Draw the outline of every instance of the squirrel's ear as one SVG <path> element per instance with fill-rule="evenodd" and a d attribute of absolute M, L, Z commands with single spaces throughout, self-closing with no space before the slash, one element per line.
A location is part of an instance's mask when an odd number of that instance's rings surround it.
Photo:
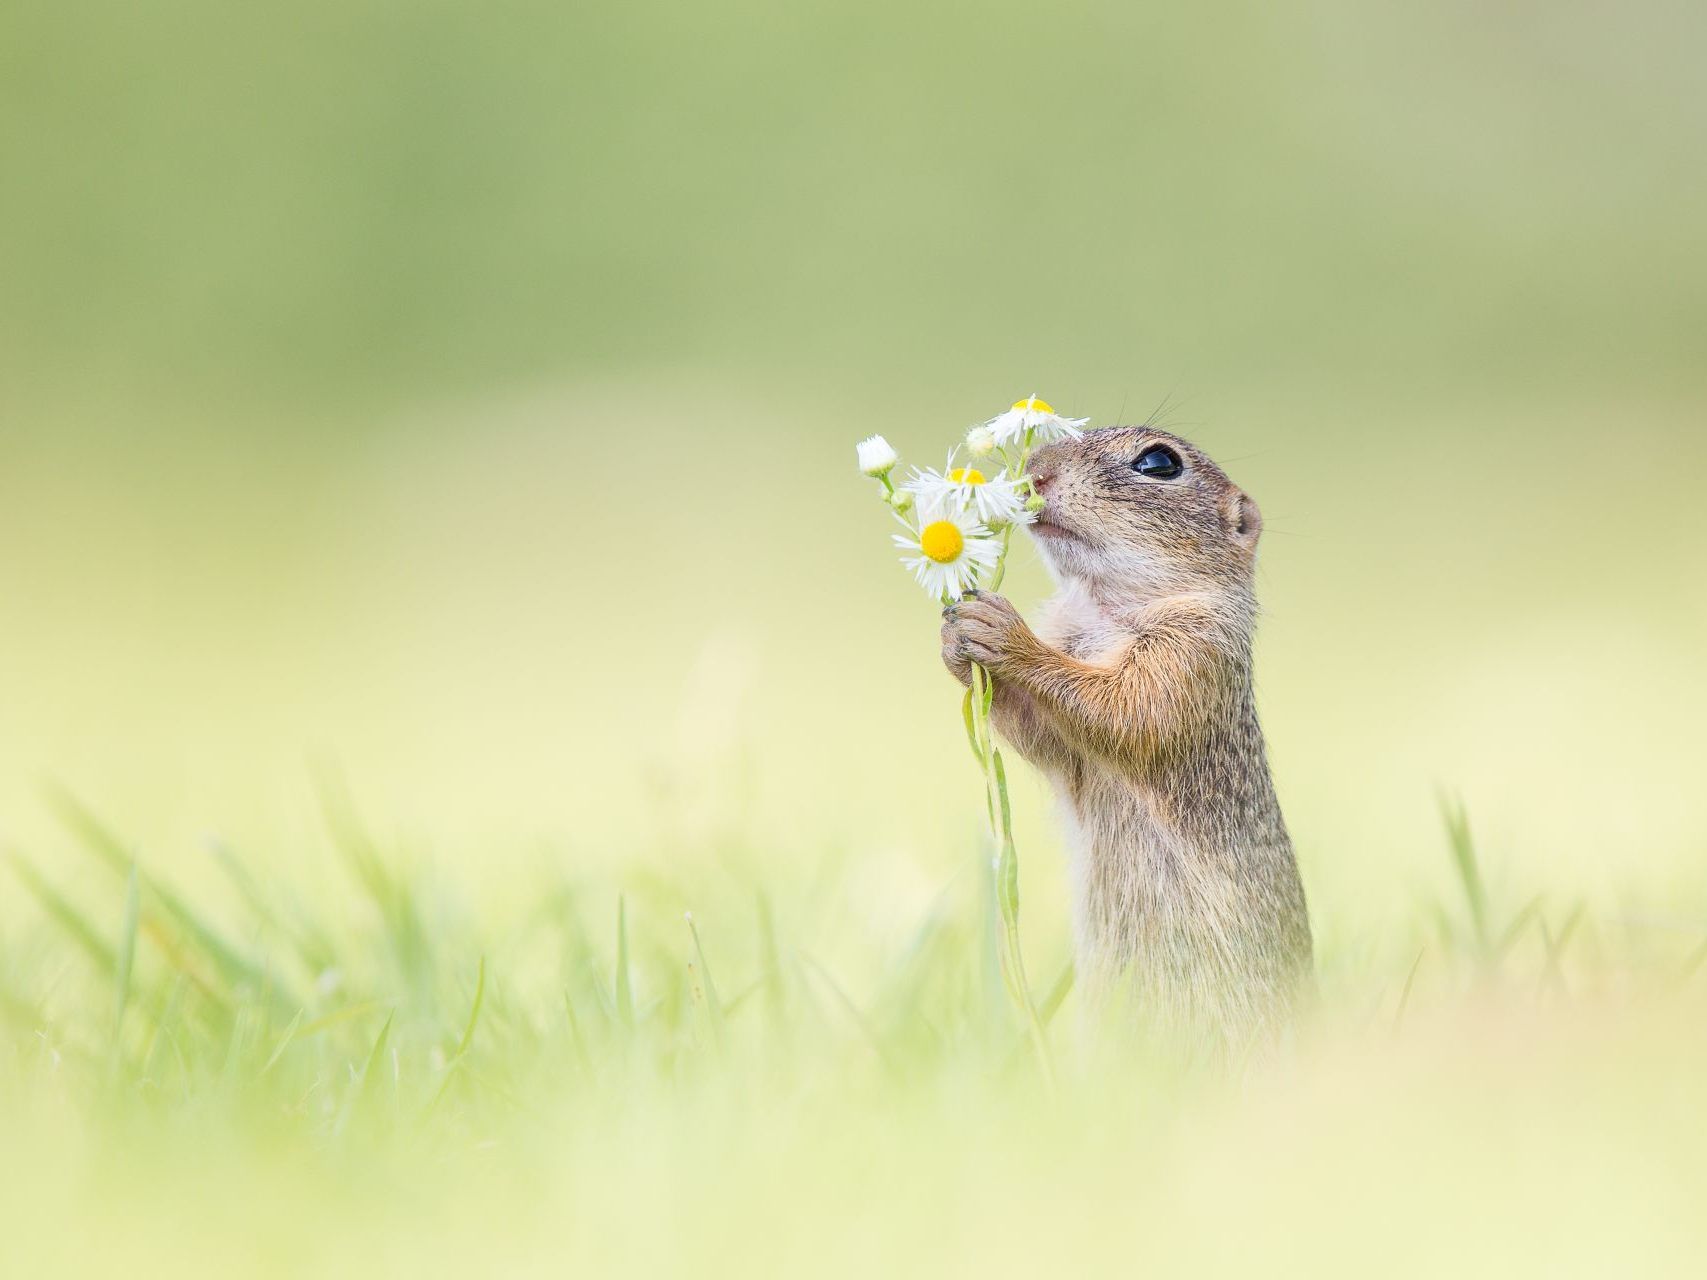
<path fill-rule="evenodd" d="M 1236 543 L 1248 551 L 1254 552 L 1263 524 L 1261 513 L 1256 503 L 1246 494 L 1235 488 L 1230 491 L 1223 503 L 1223 512 L 1229 532 Z"/>

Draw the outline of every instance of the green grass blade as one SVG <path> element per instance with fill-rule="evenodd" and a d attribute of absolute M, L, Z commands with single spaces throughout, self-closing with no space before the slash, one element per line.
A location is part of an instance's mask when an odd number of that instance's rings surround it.
<path fill-rule="evenodd" d="M 310 1037 L 337 1025 L 363 1016 L 385 1006 L 385 1002 L 377 999 L 370 999 L 351 1004 L 307 1023 L 298 1030 L 297 1038 L 301 1039 Z"/>
<path fill-rule="evenodd" d="M 257 921 L 286 940 L 295 948 L 300 959 L 311 973 L 318 973 L 335 966 L 336 956 L 333 947 L 314 929 L 286 919 L 272 901 L 241 859 L 222 840 L 211 843 L 213 856 Z"/>
<path fill-rule="evenodd" d="M 685 918 L 692 941 L 701 981 L 704 985 L 705 1002 L 715 1042 L 721 1051 L 725 1042 L 724 1008 L 704 951 L 700 935 L 691 912 L 687 912 Z"/>
<path fill-rule="evenodd" d="M 95 856 L 117 874 L 124 875 L 134 866 L 134 859 L 121 840 L 70 790 L 57 783 L 50 783 L 45 790 L 45 804 L 59 821 L 76 839 L 79 846 Z"/>
<path fill-rule="evenodd" d="M 115 1010 L 109 1060 L 109 1079 L 116 1079 L 123 1056 L 123 1029 L 130 993 L 140 909 L 140 894 L 138 873 L 133 863 L 127 878 L 124 911 L 116 960 L 115 986 L 116 990 Z"/>
<path fill-rule="evenodd" d="M 263 1077 L 268 1074 L 282 1057 L 296 1037 L 303 1020 L 305 1011 L 299 1008 L 286 1028 L 276 1046 L 258 1074 Z"/>
<path fill-rule="evenodd" d="M 184 996 L 190 985 L 188 978 L 181 973 L 173 973 L 171 986 L 160 1012 L 153 1020 L 146 1045 L 141 1056 L 141 1079 L 156 1081 L 156 1067 L 162 1047 L 173 1037 L 182 1012 Z"/>
<path fill-rule="evenodd" d="M 723 1010 L 725 1019 L 731 1018 L 755 997 L 763 992 L 765 984 L 763 976 L 754 979 L 733 996 L 724 1001 Z"/>
<path fill-rule="evenodd" d="M 273 907 L 252 874 L 231 848 L 221 840 L 215 839 L 209 845 L 216 864 L 220 867 L 257 920 L 268 926 L 285 932 Z"/>
<path fill-rule="evenodd" d="M 1039 1019 L 1045 1027 L 1049 1024 L 1073 987 L 1076 979 L 1076 968 L 1070 959 L 1065 965 L 1038 1010 Z"/>
<path fill-rule="evenodd" d="M 236 1009 L 229 1030 L 224 1060 L 219 1073 L 221 1079 L 227 1087 L 233 1086 L 241 1077 L 243 1063 L 249 1059 L 249 1051 L 263 1033 L 261 1023 L 264 1014 L 261 1006 L 254 1004 L 243 1004 Z"/>
<path fill-rule="evenodd" d="M 850 1020 L 884 1066 L 892 1072 L 899 1074 L 899 1066 L 870 1021 L 826 967 L 808 952 L 800 951 L 800 955 L 805 964 L 831 992 Z"/>
<path fill-rule="evenodd" d="M 757 914 L 761 971 L 765 994 L 765 1002 L 773 1034 L 781 1034 L 786 1019 L 784 973 L 772 909 L 767 895 L 761 890 L 757 896 Z"/>
<path fill-rule="evenodd" d="M 1703 941 L 1690 952 L 1678 969 L 1672 979 L 1672 986 L 1680 988 L 1687 985 L 1694 977 L 1696 973 L 1707 967 L 1707 941 Z"/>
<path fill-rule="evenodd" d="M 455 1051 L 445 1066 L 443 1080 L 428 1105 L 424 1114 L 431 1114 L 447 1094 L 452 1085 L 462 1073 L 484 1002 L 486 983 L 486 967 L 483 955 L 479 961 L 476 989 L 469 1018 L 462 1036 Z"/>
<path fill-rule="evenodd" d="M 330 767 L 320 769 L 316 775 L 316 787 L 324 821 L 333 845 L 351 867 L 358 880 L 388 917 L 393 911 L 397 894 L 390 875 L 357 811 L 340 774 Z"/>
<path fill-rule="evenodd" d="M 376 1082 L 380 1073 L 376 1069 L 383 1057 L 395 1016 L 395 1011 L 389 1013 L 347 1097 L 334 1129 L 335 1135 L 344 1132 L 355 1115 L 366 1108 L 377 1087 Z"/>
<path fill-rule="evenodd" d="M 334 846 L 373 901 L 386 924 L 402 968 L 417 992 L 425 991 L 431 980 L 426 932 L 416 904 L 406 885 L 391 873 L 362 820 L 342 778 L 336 771 L 326 767 L 319 772 L 317 780 L 323 818 Z"/>
<path fill-rule="evenodd" d="M 149 879 L 148 887 L 165 912 L 214 964 L 230 987 L 247 986 L 257 993 L 267 992 L 269 988 L 258 965 L 243 955 L 229 943 L 195 910 L 186 901 L 157 881 Z"/>
<path fill-rule="evenodd" d="M 1440 806 L 1447 833 L 1450 853 L 1466 898 L 1475 939 L 1480 951 L 1486 955 L 1489 945 L 1487 897 L 1464 805 L 1459 801 L 1441 796 Z"/>
<path fill-rule="evenodd" d="M 577 1060 L 585 1078 L 590 1082 L 595 1078 L 593 1063 L 580 1024 L 571 994 L 566 989 L 563 994 L 567 1021 Z"/>
<path fill-rule="evenodd" d="M 1562 964 L 1564 954 L 1585 915 L 1583 905 L 1579 903 L 1568 915 L 1557 933 L 1553 933 L 1543 919 L 1542 925 L 1545 959 L 1539 989 L 1544 991 L 1550 986 L 1562 995 L 1568 993 Z"/>
<path fill-rule="evenodd" d="M 1529 900 L 1513 917 L 1501 934 L 1493 949 L 1494 958 L 1503 958 L 1529 928 L 1539 919 L 1542 899 L 1539 894 Z"/>
<path fill-rule="evenodd" d="M 1427 948 L 1420 948 L 1409 969 L 1399 997 L 1393 1020 L 1393 1029 L 1396 1033 L 1401 1026 L 1413 991 L 1415 981 Z"/>
<path fill-rule="evenodd" d="M 629 947 L 625 895 L 618 896 L 616 968 L 614 978 L 614 995 L 618 1019 L 626 1030 L 632 1030 L 635 1020 L 633 993 L 629 965 Z"/>
<path fill-rule="evenodd" d="M 99 930 L 67 899 L 49 884 L 34 867 L 20 855 L 12 854 L 9 859 L 15 873 L 48 916 L 57 923 L 103 973 L 116 973 L 117 958 L 112 947 L 101 935 Z"/>
<path fill-rule="evenodd" d="M 478 960 L 477 983 L 468 1020 L 453 1059 L 460 1059 L 466 1056 L 469 1051 L 482 1010 L 486 991 L 486 963 L 483 955 Z"/>

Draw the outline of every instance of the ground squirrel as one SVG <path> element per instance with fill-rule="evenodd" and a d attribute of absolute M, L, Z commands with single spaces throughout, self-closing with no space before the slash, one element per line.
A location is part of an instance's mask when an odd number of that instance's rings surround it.
<path fill-rule="evenodd" d="M 976 591 L 944 610 L 943 659 L 964 684 L 975 661 L 994 677 L 993 719 L 999 734 L 1051 779 L 1068 823 L 1078 967 L 1082 981 L 1096 994 L 1128 989 L 1147 1018 L 1242 1043 L 1281 1028 L 1312 962 L 1305 896 L 1273 786 L 1253 701 L 1251 647 L 1256 610 L 1253 576 L 1261 518 L 1256 506 L 1205 454 L 1184 439 L 1147 427 L 1112 427 L 1040 448 L 1027 469 L 1047 506 L 1031 529 L 1060 588 L 1036 633 L 1003 597 Z"/>

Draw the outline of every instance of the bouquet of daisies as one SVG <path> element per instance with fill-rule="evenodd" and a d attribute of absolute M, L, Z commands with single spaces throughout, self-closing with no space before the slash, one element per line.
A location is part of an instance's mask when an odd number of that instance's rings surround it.
<path fill-rule="evenodd" d="M 882 485 L 884 499 L 906 531 L 893 537 L 903 562 L 924 589 L 946 609 L 972 589 L 999 589 L 1015 528 L 1033 521 L 1045 505 L 1025 470 L 1032 450 L 1040 444 L 1077 435 L 1087 420 L 1064 418 L 1034 395 L 969 431 L 963 444 L 951 449 L 942 469 L 916 469 L 898 487 L 892 478 L 900 464 L 899 454 L 879 435 L 857 444 L 859 469 Z M 1002 920 L 1002 967 L 1007 986 L 1022 1014 L 1044 1072 L 1050 1069 L 1041 1023 L 1025 974 L 1018 930 L 1018 874 L 1003 760 L 991 737 L 990 717 L 995 691 L 988 671 L 973 663 L 970 686 L 963 701 L 963 720 L 984 778 L 989 822 L 995 845 L 996 896 Z"/>

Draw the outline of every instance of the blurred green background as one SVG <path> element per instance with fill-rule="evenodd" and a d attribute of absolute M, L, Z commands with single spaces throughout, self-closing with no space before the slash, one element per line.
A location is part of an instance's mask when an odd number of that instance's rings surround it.
<path fill-rule="evenodd" d="M 335 760 L 371 812 L 438 856 L 486 868 L 545 842 L 561 860 L 616 858 L 725 830 L 765 849 L 842 840 L 866 858 L 884 894 L 930 894 L 975 840 L 977 787 L 935 648 L 936 613 L 890 557 L 887 520 L 852 466 L 852 440 L 877 430 L 929 463 L 970 423 L 1033 391 L 1100 424 L 1165 415 L 1218 456 L 1265 509 L 1261 705 L 1317 920 L 1328 942 L 1375 949 L 1440 871 L 1436 792 L 1463 793 L 1497 872 L 1561 892 L 1628 893 L 1696 914 L 1704 904 L 1707 546 L 1698 503 L 1707 389 L 1707 103 L 1698 66 L 1707 17 L 1699 5 L 1230 3 L 588 5 L 307 0 L 258 8 L 189 0 L 6 0 L 0 22 L 0 824 L 25 848 L 43 839 L 42 780 L 76 786 L 157 860 L 189 859 L 210 830 L 282 861 L 312 824 L 311 762 Z M 1045 794 L 1021 782 L 1030 919 L 1048 937 L 1062 917 Z M 1029 610 L 1048 586 L 1028 547 L 1011 592 Z"/>

